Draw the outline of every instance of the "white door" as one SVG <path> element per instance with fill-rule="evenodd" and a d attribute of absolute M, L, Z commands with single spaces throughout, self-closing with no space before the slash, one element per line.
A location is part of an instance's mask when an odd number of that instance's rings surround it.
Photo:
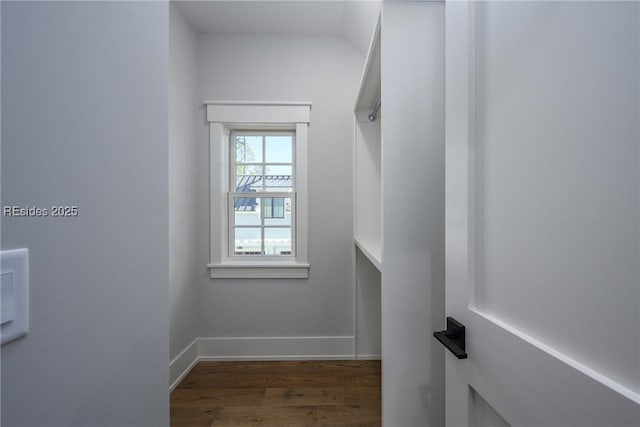
<path fill-rule="evenodd" d="M 446 257 L 446 312 L 466 327 L 466 359 L 458 359 L 446 349 L 446 422 L 448 426 L 487 425 L 537 426 L 640 426 L 640 173 L 640 8 L 638 2 L 453 2 L 446 3 Z"/>

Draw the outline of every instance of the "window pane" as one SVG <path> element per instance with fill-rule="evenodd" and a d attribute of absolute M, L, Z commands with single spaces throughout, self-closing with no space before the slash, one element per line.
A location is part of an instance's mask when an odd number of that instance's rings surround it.
<path fill-rule="evenodd" d="M 292 198 L 262 198 L 263 208 L 263 216 L 265 221 L 265 225 L 288 226 L 292 226 L 291 217 L 291 206 Z"/>
<path fill-rule="evenodd" d="M 262 177 L 262 166 L 252 165 L 236 165 L 236 185 L 235 192 L 247 192 L 262 191 L 263 180 Z"/>
<path fill-rule="evenodd" d="M 291 234 L 291 228 L 264 228 L 265 244 L 265 255 L 285 255 L 287 256 L 292 255 Z"/>
<path fill-rule="evenodd" d="M 288 135 L 284 136 L 265 136 L 265 162 L 272 163 L 292 163 L 292 136 Z"/>
<path fill-rule="evenodd" d="M 234 207 L 234 225 L 261 225 L 260 210 L 260 198 L 252 197 L 233 197 Z"/>
<path fill-rule="evenodd" d="M 293 183 L 292 170 L 292 166 L 284 166 L 266 165 L 265 183 L 266 191 L 291 191 Z"/>
<path fill-rule="evenodd" d="M 265 218 L 265 225 L 270 226 L 290 226 L 291 224 L 291 212 L 289 211 L 285 211 L 284 216 L 284 218 Z"/>
<path fill-rule="evenodd" d="M 262 255 L 261 242 L 261 228 L 240 228 L 236 227 L 234 230 L 234 255 Z"/>
<path fill-rule="evenodd" d="M 235 149 L 236 163 L 263 163 L 262 144 L 262 136 L 235 135 Z"/>
<path fill-rule="evenodd" d="M 280 165 L 266 164 L 265 166 L 266 168 L 265 175 L 269 176 L 278 177 L 282 179 L 286 179 L 291 180 L 292 172 L 292 166 L 288 165 Z"/>

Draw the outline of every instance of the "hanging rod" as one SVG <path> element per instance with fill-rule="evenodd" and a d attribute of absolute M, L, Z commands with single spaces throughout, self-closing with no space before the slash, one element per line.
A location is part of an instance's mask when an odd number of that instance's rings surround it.
<path fill-rule="evenodd" d="M 381 98 L 378 98 L 378 99 L 375 105 L 368 116 L 369 121 L 373 122 L 374 121 L 377 119 L 377 115 L 380 109 L 381 105 Z"/>

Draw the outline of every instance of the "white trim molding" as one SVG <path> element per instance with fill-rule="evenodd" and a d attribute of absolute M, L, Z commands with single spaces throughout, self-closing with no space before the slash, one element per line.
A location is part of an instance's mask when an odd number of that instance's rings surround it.
<path fill-rule="evenodd" d="M 356 360 L 380 360 L 382 359 L 381 354 L 359 354 L 356 356 Z"/>
<path fill-rule="evenodd" d="M 357 356 L 353 354 L 354 342 L 354 336 L 314 336 L 309 337 L 198 337 L 170 362 L 170 392 L 176 387 L 199 361 L 262 361 L 267 360 L 274 361 L 297 360 L 330 360 L 379 359 L 378 355 L 367 355 Z"/>
<path fill-rule="evenodd" d="M 207 122 L 247 124 L 264 123 L 264 124 L 277 123 L 287 124 L 298 123 L 310 124 L 310 120 L 311 102 L 264 102 L 254 101 L 250 102 L 206 101 L 206 118 Z"/>
<path fill-rule="evenodd" d="M 208 264 L 211 278 L 304 278 L 308 278 L 309 264 L 303 263 L 297 263 L 269 264 L 262 265 L 258 264 L 253 265 L 224 263 L 226 264 Z"/>
<path fill-rule="evenodd" d="M 210 261 L 207 266 L 211 279 L 228 278 L 308 278 L 309 270 L 308 253 L 308 128 L 310 121 L 311 102 L 307 102 L 219 101 L 205 101 L 206 118 L 210 128 L 209 138 L 210 150 Z M 229 255 L 229 220 L 228 204 L 230 156 L 230 132 L 237 129 L 246 130 L 295 129 L 295 160 L 294 164 L 295 200 L 295 254 L 289 257 L 280 257 L 276 260 L 265 257 L 259 257 L 243 260 Z"/>
<path fill-rule="evenodd" d="M 353 336 L 320 336 L 318 337 L 230 337 L 200 338 L 199 342 L 200 360 L 293 360 L 316 359 L 320 360 L 337 359 L 353 359 Z"/>
<path fill-rule="evenodd" d="M 169 366 L 170 378 L 169 376 L 170 391 L 173 391 L 176 387 L 193 368 L 199 360 L 198 342 L 199 338 L 196 338 L 181 352 L 171 361 Z"/>

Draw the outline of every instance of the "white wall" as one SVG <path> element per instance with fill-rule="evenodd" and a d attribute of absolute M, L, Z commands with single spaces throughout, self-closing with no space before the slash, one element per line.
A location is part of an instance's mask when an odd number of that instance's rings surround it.
<path fill-rule="evenodd" d="M 211 280 L 207 278 L 208 243 L 201 240 L 199 253 L 200 283 L 199 309 L 201 317 L 202 337 L 322 336 L 353 336 L 353 327 L 352 158 L 353 119 L 352 111 L 359 84 L 364 58 L 352 47 L 337 37 L 316 36 L 231 34 L 198 34 L 198 90 L 201 100 L 240 100 L 309 101 L 313 103 L 309 133 L 309 157 L 310 223 L 309 242 L 310 276 L 308 280 Z M 200 171 L 200 212 L 208 212 L 207 128 L 202 114 L 199 134 L 201 143 L 198 167 Z M 208 230 L 207 217 L 199 219 L 199 229 Z"/>
<path fill-rule="evenodd" d="M 197 337 L 197 276 L 202 267 L 198 262 L 197 243 L 200 234 L 206 241 L 206 233 L 198 233 L 197 224 L 198 175 L 195 168 L 199 151 L 197 147 L 206 145 L 195 136 L 202 117 L 198 114 L 200 106 L 196 89 L 196 34 L 173 3 L 170 7 L 170 33 L 169 140 L 169 289 L 170 311 L 170 358 L 174 358 Z"/>
<path fill-rule="evenodd" d="M 167 364 L 169 343 L 168 324 L 168 134 L 167 130 L 168 46 L 168 7 L 166 3 L 49 2 L 2 2 L 2 205 L 50 207 L 55 204 L 71 204 L 79 206 L 78 218 L 2 218 L 2 249 L 26 247 L 30 249 L 31 311 L 30 334 L 2 348 L 2 425 L 7 426 L 159 426 L 168 424 Z"/>
<path fill-rule="evenodd" d="M 444 326 L 444 87 L 444 3 L 406 2 L 408 3 L 384 3 L 382 19 L 382 82 L 383 116 L 382 121 L 383 237 L 382 308 L 383 404 L 383 424 L 391 426 L 440 426 L 444 424 L 444 349 L 432 336 L 432 332 Z"/>
<path fill-rule="evenodd" d="M 358 1 L 345 1 L 343 5 L 342 37 L 365 56 L 367 54 L 371 40 L 377 21 L 381 6 L 381 0 L 360 0 Z"/>
<path fill-rule="evenodd" d="M 356 278 L 357 284 L 356 290 L 357 306 L 357 357 L 365 359 L 379 359 L 381 355 L 381 273 L 359 249 L 356 252 L 356 266 L 358 273 Z"/>

